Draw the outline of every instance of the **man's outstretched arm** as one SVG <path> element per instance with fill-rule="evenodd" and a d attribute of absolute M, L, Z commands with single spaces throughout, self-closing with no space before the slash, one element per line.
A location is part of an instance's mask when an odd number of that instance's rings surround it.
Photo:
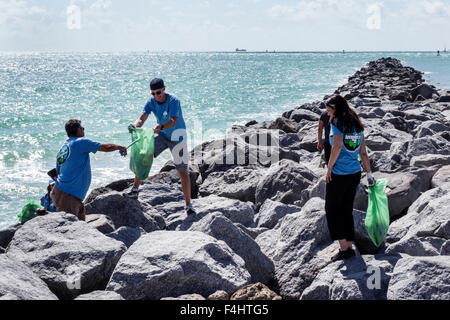
<path fill-rule="evenodd" d="M 99 149 L 99 151 L 103 152 L 107 152 L 107 153 L 111 152 L 118 151 L 118 150 L 123 152 L 125 157 L 127 154 L 127 149 L 126 147 L 114 144 L 102 144 L 102 145 Z"/>

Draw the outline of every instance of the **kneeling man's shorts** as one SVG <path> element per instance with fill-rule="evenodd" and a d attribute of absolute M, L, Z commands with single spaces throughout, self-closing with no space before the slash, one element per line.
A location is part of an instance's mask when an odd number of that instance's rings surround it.
<path fill-rule="evenodd" d="M 187 143 L 186 141 L 178 142 L 174 142 L 169 140 L 161 134 L 155 136 L 154 153 L 154 157 L 157 158 L 161 153 L 167 149 L 170 149 L 175 166 L 178 171 L 188 172 L 188 164 L 189 160 L 188 156 Z"/>
<path fill-rule="evenodd" d="M 73 214 L 78 217 L 79 220 L 85 221 L 86 216 L 85 213 L 85 208 L 83 202 L 79 199 L 69 194 L 62 191 L 55 186 L 54 187 L 50 195 L 50 196 L 58 212 L 64 212 L 68 213 Z"/>

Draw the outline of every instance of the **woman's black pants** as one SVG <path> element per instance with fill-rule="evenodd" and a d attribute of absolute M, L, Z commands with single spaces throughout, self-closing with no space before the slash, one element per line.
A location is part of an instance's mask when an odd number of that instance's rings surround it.
<path fill-rule="evenodd" d="M 361 176 L 361 172 L 349 175 L 340 175 L 332 174 L 332 180 L 326 185 L 326 197 L 325 204 L 326 216 L 329 230 L 332 240 L 340 240 L 355 241 L 355 236 L 353 214 L 353 205 L 358 185 L 360 184 Z"/>

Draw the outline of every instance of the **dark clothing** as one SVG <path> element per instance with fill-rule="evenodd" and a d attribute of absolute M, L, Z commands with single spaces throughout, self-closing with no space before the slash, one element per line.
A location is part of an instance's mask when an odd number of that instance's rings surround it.
<path fill-rule="evenodd" d="M 326 164 L 328 166 L 329 161 L 330 159 L 332 146 L 331 145 L 329 142 L 325 141 L 323 144 L 324 151 Z"/>
<path fill-rule="evenodd" d="M 323 121 L 324 125 L 325 135 L 325 140 L 323 141 L 327 142 L 329 140 L 330 132 L 330 118 L 327 111 L 323 112 L 320 118 L 320 121 Z"/>
<path fill-rule="evenodd" d="M 340 175 L 332 174 L 332 180 L 326 185 L 326 199 L 325 204 L 326 216 L 329 230 L 332 240 L 340 240 L 355 241 L 355 236 L 353 214 L 353 205 L 356 192 L 361 180 L 361 172 L 349 175 Z"/>
<path fill-rule="evenodd" d="M 323 139 L 323 145 L 325 156 L 326 165 L 328 165 L 331 153 L 331 149 L 332 147 L 329 141 L 330 131 L 331 127 L 330 122 L 330 118 L 327 111 L 321 114 L 320 121 L 323 121 L 325 134 L 325 139 Z"/>

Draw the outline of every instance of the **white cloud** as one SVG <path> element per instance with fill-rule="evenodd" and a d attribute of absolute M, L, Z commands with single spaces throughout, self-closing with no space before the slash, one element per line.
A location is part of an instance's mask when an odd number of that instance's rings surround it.
<path fill-rule="evenodd" d="M 29 7 L 25 1 L 0 1 L 0 24 L 6 24 L 10 25 L 15 24 L 19 24 L 24 21 L 31 20 L 38 20 L 47 15 L 47 11 L 42 8 L 37 6 L 33 6 Z"/>

